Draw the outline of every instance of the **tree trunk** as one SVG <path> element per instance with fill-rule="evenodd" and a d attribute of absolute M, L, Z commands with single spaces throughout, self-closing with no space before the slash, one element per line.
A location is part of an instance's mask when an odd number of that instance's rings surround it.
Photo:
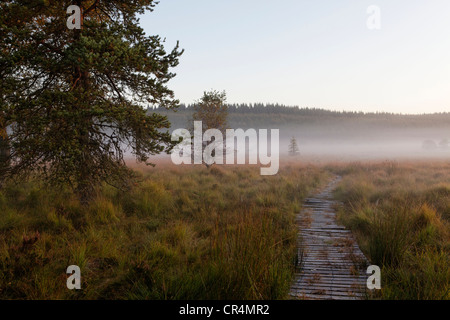
<path fill-rule="evenodd" d="M 2 128 L 0 128 L 0 187 L 2 187 L 4 179 L 4 176 L 9 167 L 10 155 L 10 149 L 8 139 L 6 133 L 6 129 Z"/>
<path fill-rule="evenodd" d="M 96 183 L 95 178 L 95 165 L 93 162 L 93 156 L 90 149 L 90 130 L 93 120 L 89 115 L 78 125 L 78 133 L 80 131 L 79 142 L 83 147 L 83 152 L 78 162 L 77 189 L 79 199 L 82 205 L 88 205 L 90 201 L 94 198 L 95 186 Z M 79 84 L 82 88 L 83 91 L 87 89 L 89 85 L 88 75 L 87 72 L 81 71 L 81 74 Z M 75 107 L 81 107 L 80 105 Z"/>
<path fill-rule="evenodd" d="M 76 184 L 77 182 L 76 193 L 82 206 L 87 206 L 94 197 L 95 187 L 95 180 L 94 182 L 92 172 L 93 168 L 92 161 L 92 156 L 89 149 L 90 139 L 89 133 L 92 122 L 92 118 L 86 117 L 78 126 L 77 131 L 80 132 L 79 142 L 83 147 L 83 152 L 81 157 L 78 162 L 78 174 L 76 177 Z M 89 82 L 89 75 L 87 71 L 82 69 L 77 64 L 74 68 L 73 80 L 74 78 L 74 89 L 83 92 L 88 91 L 90 85 Z M 75 3 L 81 8 L 81 29 L 77 30 L 74 30 L 74 41 L 80 41 L 82 30 L 83 30 L 84 14 L 81 0 L 77 0 Z M 82 108 L 82 105 L 75 105 L 74 108 Z"/>

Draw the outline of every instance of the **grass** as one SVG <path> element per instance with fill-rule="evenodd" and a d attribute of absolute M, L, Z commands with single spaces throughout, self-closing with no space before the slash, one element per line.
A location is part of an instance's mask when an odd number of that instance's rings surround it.
<path fill-rule="evenodd" d="M 361 248 L 372 263 L 381 267 L 382 289 L 373 298 L 382 299 L 449 299 L 450 270 L 449 266 L 450 234 L 450 163 L 432 163 L 384 162 L 380 163 L 351 163 L 316 166 L 284 164 L 276 176 L 260 176 L 258 167 L 215 166 L 209 169 L 199 166 L 179 167 L 161 164 L 154 169 L 135 167 L 140 179 L 128 193 L 105 185 L 89 207 L 82 208 L 69 190 L 56 190 L 42 186 L 35 181 L 7 185 L 0 192 L 0 299 L 286 299 L 295 268 L 297 231 L 295 217 L 308 193 L 328 182 L 331 172 L 343 176 L 334 196 L 345 204 L 338 211 L 338 220 L 353 231 Z M 66 285 L 66 267 L 75 264 L 82 269 L 82 290 L 67 290 Z"/>
<path fill-rule="evenodd" d="M 128 193 L 104 186 L 90 206 L 82 208 L 69 190 L 55 190 L 42 186 L 35 181 L 7 185 L 0 191 L 0 298 L 5 299 L 248 299 L 286 299 L 294 269 L 297 231 L 294 219 L 305 197 L 311 190 L 327 180 L 327 171 L 316 167 L 285 166 L 277 176 L 259 176 L 259 168 L 251 167 L 178 167 L 165 165 L 152 169 L 135 168 L 140 174 L 140 180 Z M 65 269 L 70 265 L 77 265 L 81 268 L 82 290 L 67 290 Z"/>
<path fill-rule="evenodd" d="M 339 220 L 354 232 L 363 251 L 369 258 L 372 263 L 380 266 L 382 274 L 382 289 L 377 297 L 383 299 L 450 299 L 450 293 L 450 223 L 450 164 L 445 162 L 437 163 L 406 163 L 385 162 L 376 164 L 364 164 L 358 163 L 333 167 L 332 170 L 344 176 L 334 195 L 345 203 L 339 214 Z"/>

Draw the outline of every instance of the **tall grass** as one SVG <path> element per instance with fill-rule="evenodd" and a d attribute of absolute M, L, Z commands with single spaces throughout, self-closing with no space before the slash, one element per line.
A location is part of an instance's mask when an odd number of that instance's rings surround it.
<path fill-rule="evenodd" d="M 450 299 L 450 293 L 450 223 L 450 163 L 427 164 L 421 163 L 416 164 L 387 162 L 379 164 L 355 164 L 351 166 L 333 168 L 345 177 L 334 194 L 346 204 L 339 214 L 340 220 L 355 232 L 362 250 L 366 253 L 373 264 L 379 265 L 382 269 L 382 289 L 379 298 L 392 299 Z"/>
<path fill-rule="evenodd" d="M 300 208 L 304 198 L 311 190 L 326 180 L 327 174 L 324 170 L 313 167 L 285 166 L 276 177 L 260 177 L 258 168 L 248 167 L 176 167 L 168 165 L 153 169 L 136 168 L 140 173 L 140 180 L 130 192 L 123 192 L 105 185 L 99 192 L 94 202 L 87 207 L 80 207 L 71 191 L 47 188 L 34 181 L 7 185 L 0 192 L 0 298 L 9 299 L 280 299 L 286 298 L 294 269 L 296 238 L 295 215 Z M 67 290 L 65 269 L 72 264 L 80 266 L 82 277 L 82 290 Z"/>

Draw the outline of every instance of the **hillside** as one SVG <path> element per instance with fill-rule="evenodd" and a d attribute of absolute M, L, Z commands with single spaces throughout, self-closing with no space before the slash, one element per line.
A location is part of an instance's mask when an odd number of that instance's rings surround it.
<path fill-rule="evenodd" d="M 230 126 L 234 128 L 273 128 L 282 127 L 295 128 L 300 126 L 335 125 L 340 125 L 344 124 L 351 127 L 374 128 L 407 128 L 420 129 L 434 127 L 445 127 L 450 128 L 450 112 L 418 115 L 383 113 L 372 113 L 337 111 L 333 111 L 321 109 L 292 107 L 281 105 L 264 105 L 260 104 L 250 105 L 245 104 L 243 105 L 229 105 L 229 118 Z M 183 104 L 175 111 L 163 109 L 153 109 L 155 112 L 167 115 L 172 124 L 173 128 L 184 127 L 188 121 L 192 113 L 192 105 L 187 106 Z"/>
<path fill-rule="evenodd" d="M 280 105 L 265 105 L 261 104 L 247 105 L 229 105 L 229 124 L 231 128 L 280 129 L 280 135 L 282 142 L 294 135 L 304 147 L 310 145 L 327 147 L 337 145 L 362 145 L 368 148 L 389 145 L 398 151 L 398 146 L 409 146 L 414 150 L 420 150 L 425 140 L 431 140 L 437 144 L 450 138 L 450 112 L 445 113 L 414 115 L 383 113 L 342 112 L 319 109 L 292 107 Z M 192 112 L 192 106 L 181 105 L 177 111 L 158 109 L 152 109 L 156 112 L 167 115 L 172 125 L 171 130 L 179 128 L 187 128 Z M 281 143 L 287 145 L 287 141 Z"/>

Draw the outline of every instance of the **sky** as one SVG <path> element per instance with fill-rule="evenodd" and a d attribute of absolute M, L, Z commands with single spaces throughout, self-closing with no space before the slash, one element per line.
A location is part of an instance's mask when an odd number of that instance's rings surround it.
<path fill-rule="evenodd" d="M 141 16 L 141 24 L 147 35 L 158 35 L 166 39 L 165 46 L 169 52 L 178 41 L 185 52 L 180 58 L 180 64 L 172 71 L 178 75 L 170 81 L 169 86 L 182 103 L 193 103 L 202 97 L 204 91 L 215 90 L 226 90 L 228 103 L 273 103 L 323 109 L 374 112 L 387 112 L 411 114 L 442 112 L 450 112 L 450 0 L 282 0 L 161 0 L 154 10 Z M 367 9 L 374 4 L 380 9 L 380 29 L 370 30 L 366 22 L 373 17 L 374 12 Z"/>

